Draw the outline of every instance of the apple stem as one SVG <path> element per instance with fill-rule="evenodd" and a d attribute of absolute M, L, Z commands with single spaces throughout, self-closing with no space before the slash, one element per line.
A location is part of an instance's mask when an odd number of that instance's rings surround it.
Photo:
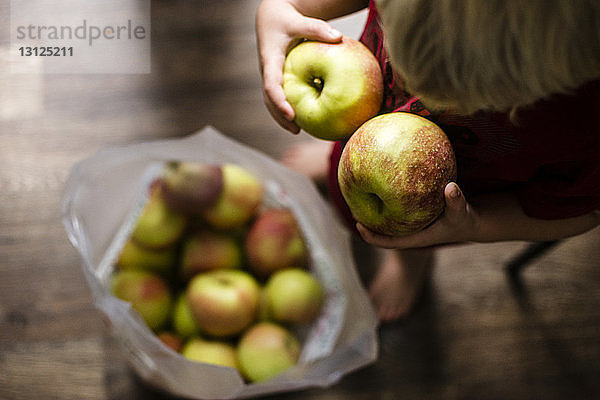
<path fill-rule="evenodd" d="M 318 77 L 314 77 L 313 80 L 312 84 L 318 91 L 322 91 L 324 85 L 322 79 Z"/>

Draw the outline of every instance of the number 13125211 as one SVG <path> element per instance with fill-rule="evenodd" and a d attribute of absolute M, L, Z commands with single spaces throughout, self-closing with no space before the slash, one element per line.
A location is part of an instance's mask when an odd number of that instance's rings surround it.
<path fill-rule="evenodd" d="M 73 56 L 73 47 L 58 47 L 47 46 L 43 47 L 19 47 L 19 54 L 26 57 L 33 56 L 47 57 L 64 56 Z"/>

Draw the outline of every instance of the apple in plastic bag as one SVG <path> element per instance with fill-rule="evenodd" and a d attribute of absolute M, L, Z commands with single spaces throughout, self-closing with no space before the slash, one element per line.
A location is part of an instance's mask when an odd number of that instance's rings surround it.
<path fill-rule="evenodd" d="M 187 225 L 187 217 L 184 215 L 175 211 L 168 206 L 162 195 L 160 180 L 157 180 L 150 186 L 148 199 L 132 233 L 133 240 L 138 244 L 145 247 L 157 249 L 162 249 L 174 245 L 181 238 Z"/>
<path fill-rule="evenodd" d="M 172 311 L 171 319 L 171 323 L 175 332 L 184 338 L 187 338 L 198 335 L 201 333 L 196 323 L 190 308 L 185 291 L 183 291 L 177 295 Z"/>
<path fill-rule="evenodd" d="M 177 334 L 173 332 L 167 331 L 163 331 L 159 333 L 158 332 L 157 336 L 166 346 L 170 348 L 174 351 L 179 353 L 183 347 L 184 343 L 183 339 Z"/>
<path fill-rule="evenodd" d="M 198 231 L 187 236 L 183 241 L 181 256 L 182 277 L 189 278 L 198 273 L 218 269 L 222 269 L 237 268 L 241 266 L 243 255 L 241 245 L 237 239 L 231 235 L 223 233 L 210 231 Z"/>
<path fill-rule="evenodd" d="M 260 287 L 255 278 L 247 272 L 240 270 L 215 270 L 195 275 L 190 282 L 186 291 L 187 298 L 190 309 L 198 327 L 203 333 L 217 337 L 226 337 L 238 334 L 254 322 L 257 316 L 260 292 Z"/>
<path fill-rule="evenodd" d="M 259 214 L 249 229 L 245 239 L 245 248 L 250 270 L 259 277 L 266 278 L 274 272 L 287 267 L 305 267 L 308 261 L 308 251 L 298 223 L 292 211 L 286 208 L 279 208 L 266 210 Z"/>
<path fill-rule="evenodd" d="M 131 269 L 144 270 L 162 275 L 167 275 L 172 271 L 176 263 L 177 252 L 175 247 L 171 246 L 166 248 L 156 249 L 144 247 L 130 239 L 125 244 L 119 255 L 117 262 L 117 266 L 121 269 Z"/>
<path fill-rule="evenodd" d="M 133 270 L 122 270 L 114 272 L 111 282 L 111 292 L 120 299 L 131 303 L 133 309 L 139 313 L 150 329 L 156 332 L 164 326 L 170 317 L 172 299 L 170 291 L 166 281 L 154 274 L 145 271 Z"/>
<path fill-rule="evenodd" d="M 263 197 L 263 186 L 261 181 L 253 174 L 245 168 L 235 164 L 223 164 L 221 168 L 223 175 L 223 189 L 221 194 L 213 205 L 204 210 L 201 214 L 208 223 L 215 228 L 223 230 L 239 228 L 248 222 L 256 213 L 262 203 Z"/>
<path fill-rule="evenodd" d="M 240 339 L 237 345 L 237 356 L 239 368 L 242 376 L 251 382 L 260 382 L 275 377 L 290 368 L 297 364 L 301 350 L 301 346 L 298 340 L 291 331 L 277 324 L 270 322 L 259 322 L 246 331 Z"/>
<path fill-rule="evenodd" d="M 218 340 L 208 340 L 197 337 L 193 337 L 186 342 L 181 351 L 181 354 L 188 359 L 193 361 L 226 367 L 237 368 L 237 358 L 235 348 L 231 343 Z"/>
<path fill-rule="evenodd" d="M 266 283 L 265 288 L 267 315 L 274 320 L 281 323 L 292 324 L 306 324 L 312 322 L 320 313 L 324 299 L 324 289 L 320 282 L 306 270 L 295 268 L 289 268 L 275 272 Z"/>
<path fill-rule="evenodd" d="M 180 212 L 188 214 L 197 214 L 203 209 L 215 203 L 222 191 L 223 187 L 223 174 L 219 165 L 213 165 L 200 162 L 182 161 L 175 161 L 167 164 L 163 178 L 161 181 L 163 194 L 165 200 L 170 207 Z"/>

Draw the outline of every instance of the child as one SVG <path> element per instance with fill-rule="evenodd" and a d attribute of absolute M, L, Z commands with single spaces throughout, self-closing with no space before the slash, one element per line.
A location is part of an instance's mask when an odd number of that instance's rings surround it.
<path fill-rule="evenodd" d="M 383 322 L 408 316 L 432 265 L 432 246 L 447 243 L 516 240 L 553 240 L 580 234 L 600 224 L 600 16 L 600 6 L 595 2 L 580 0 L 570 2 L 534 0 L 528 2 L 463 0 L 438 2 L 431 0 L 383 0 L 367 3 L 361 0 L 263 0 L 257 12 L 256 23 L 265 102 L 274 119 L 293 134 L 300 130 L 293 122 L 294 114 L 281 88 L 283 62 L 287 51 L 302 38 L 331 42 L 338 42 L 342 36 L 323 21 L 369 7 L 369 15 L 361 39 L 379 60 L 384 79 L 384 101 L 381 112 L 413 112 L 431 119 L 442 127 L 452 142 L 458 162 L 458 179 L 445 188 L 446 210 L 436 222 L 422 231 L 403 237 L 388 237 L 371 232 L 359 223 L 356 228 L 364 240 L 371 244 L 388 249 L 369 290 L 379 317 Z M 344 142 L 323 143 L 291 150 L 283 162 L 316 178 L 325 176 L 323 155 L 332 150 L 328 172 L 330 196 L 346 220 L 355 225 L 337 187 L 337 164 Z"/>

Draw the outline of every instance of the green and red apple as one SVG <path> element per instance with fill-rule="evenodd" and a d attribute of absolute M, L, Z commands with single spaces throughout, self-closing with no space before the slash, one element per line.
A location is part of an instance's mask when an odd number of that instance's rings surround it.
<path fill-rule="evenodd" d="M 239 165 L 226 163 L 221 166 L 223 177 L 223 188 L 220 195 L 214 204 L 204 210 L 201 214 L 206 221 L 213 227 L 217 229 L 226 230 L 240 228 L 250 220 L 257 212 L 263 200 L 263 184 L 256 176 L 247 169 Z"/>
<path fill-rule="evenodd" d="M 125 244 L 119 255 L 117 262 L 117 266 L 122 270 L 131 269 L 144 270 L 162 275 L 167 275 L 172 271 L 176 263 L 177 252 L 175 247 L 170 247 L 157 249 L 142 247 L 134 241 L 130 239 Z"/>
<path fill-rule="evenodd" d="M 168 205 L 175 210 L 187 214 L 197 214 L 203 209 L 215 203 L 223 188 L 223 175 L 220 166 L 200 162 L 184 161 L 175 161 L 167 164 L 163 178 L 161 181 L 163 196 Z"/>
<path fill-rule="evenodd" d="M 149 189 L 148 200 L 143 209 L 141 214 L 136 222 L 136 225 L 132 233 L 132 239 L 141 246 L 156 249 L 163 249 L 174 244 L 180 239 L 183 234 L 187 224 L 187 218 L 186 216 L 171 209 L 164 200 L 161 187 L 160 180 L 153 182 Z"/>
<path fill-rule="evenodd" d="M 192 233 L 184 239 L 182 247 L 181 259 L 182 277 L 189 278 L 197 273 L 211 270 L 222 269 L 237 268 L 241 266 L 243 255 L 241 244 L 233 235 L 205 230 Z"/>
<path fill-rule="evenodd" d="M 345 36 L 340 43 L 327 43 L 315 41 L 305 41 L 292 48 L 285 60 L 283 74 L 283 89 L 287 100 L 295 111 L 295 123 L 306 132 L 318 138 L 328 140 L 341 140 L 351 135 L 360 125 L 379 112 L 383 96 L 382 73 L 378 62 L 372 53 L 360 42 Z"/>
<path fill-rule="evenodd" d="M 245 239 L 245 248 L 250 270 L 259 277 L 265 278 L 278 270 L 289 267 L 305 267 L 308 261 L 308 251 L 301 231 L 295 216 L 292 211 L 286 208 L 267 209 L 260 213 L 249 229 Z"/>
<path fill-rule="evenodd" d="M 187 288 L 186 293 L 189 306 L 197 326 L 203 333 L 217 337 L 226 337 L 238 334 L 249 326 L 256 319 L 259 305 L 260 287 L 255 278 L 247 272 L 237 269 L 232 270 L 216 270 L 198 274 L 191 280 Z"/>
<path fill-rule="evenodd" d="M 197 325 L 189 305 L 185 291 L 182 291 L 176 298 L 171 317 L 171 323 L 174 330 L 177 334 L 184 338 L 196 336 L 200 334 L 200 330 Z"/>
<path fill-rule="evenodd" d="M 169 287 L 163 279 L 156 275 L 149 272 L 137 270 L 121 270 L 115 272 L 112 277 L 111 286 L 111 292 L 120 299 L 131 303 L 132 308 L 140 314 L 150 329 L 157 331 L 161 329 L 166 323 L 170 317 L 172 299 Z"/>
<path fill-rule="evenodd" d="M 237 368 L 237 357 L 235 348 L 231 343 L 217 340 L 207 340 L 195 337 L 188 340 L 181 351 L 181 354 L 188 359 L 193 361 L 226 367 Z"/>
<path fill-rule="evenodd" d="M 287 268 L 274 273 L 267 282 L 264 289 L 266 298 L 267 315 L 277 322 L 288 324 L 306 324 L 315 320 L 320 313 L 324 299 L 324 289 L 320 282 L 311 274 L 307 270 L 296 268 Z"/>
<path fill-rule="evenodd" d="M 157 336 L 166 346 L 170 348 L 174 351 L 179 353 L 183 346 L 184 342 L 182 338 L 177 334 L 173 332 L 167 331 L 163 331 L 159 333 L 158 332 Z"/>
<path fill-rule="evenodd" d="M 277 324 L 270 322 L 259 322 L 251 327 L 243 334 L 238 343 L 236 348 L 238 364 L 242 376 L 251 382 L 261 382 L 274 377 L 294 366 L 298 361 L 301 350 L 300 344 L 297 338 L 287 329 Z"/>
<path fill-rule="evenodd" d="M 402 112 L 397 112 L 377 116 L 364 123 L 349 139 L 342 153 L 338 168 L 338 179 L 341 192 L 355 219 L 374 232 L 391 236 L 403 236 L 423 229 L 440 216 L 445 207 L 444 189 L 447 184 L 456 179 L 456 163 L 452 145 L 441 128 L 434 123 L 418 115 Z"/>

